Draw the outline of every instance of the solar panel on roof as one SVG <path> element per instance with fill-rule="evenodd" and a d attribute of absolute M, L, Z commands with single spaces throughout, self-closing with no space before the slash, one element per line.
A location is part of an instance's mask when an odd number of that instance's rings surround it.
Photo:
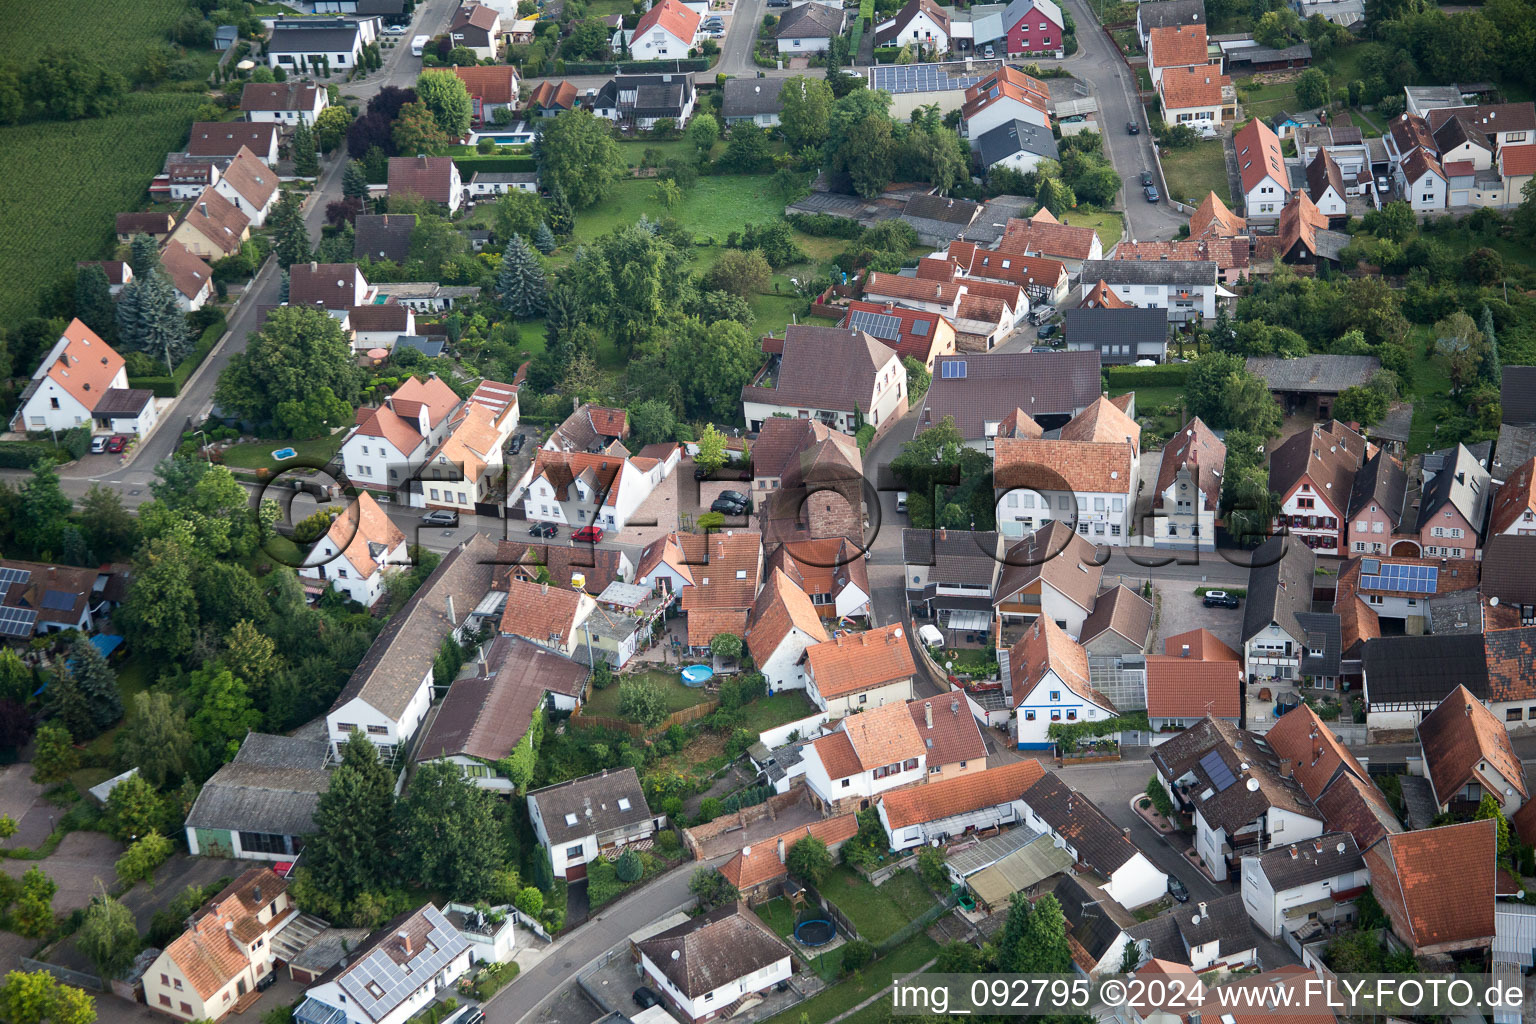
<path fill-rule="evenodd" d="M 1235 783 L 1236 779 L 1230 768 L 1222 758 L 1219 751 L 1212 750 L 1202 757 L 1199 763 L 1210 779 L 1213 786 L 1219 793 Z"/>
<path fill-rule="evenodd" d="M 867 311 L 855 311 L 850 314 L 850 325 L 882 340 L 898 340 L 901 332 L 901 318 L 892 315 Z"/>
<path fill-rule="evenodd" d="M 18 582 L 25 583 L 29 581 L 31 575 L 30 571 L 6 567 L 0 567 L 0 583 L 6 583 L 6 584 Z"/>
<path fill-rule="evenodd" d="M 61 611 L 68 611 L 73 609 L 76 600 L 74 595 L 58 590 L 47 590 L 43 597 L 42 606 L 47 609 Z"/>
<path fill-rule="evenodd" d="M 0 635 L 20 637 L 27 637 L 32 635 L 36 620 L 36 612 L 31 610 L 9 607 L 0 607 Z"/>
<path fill-rule="evenodd" d="M 928 332 L 928 321 L 919 319 L 913 322 L 912 331 L 913 335 L 926 335 Z"/>
<path fill-rule="evenodd" d="M 1363 574 L 1378 574 L 1380 567 L 1380 559 L 1362 559 L 1361 570 Z"/>

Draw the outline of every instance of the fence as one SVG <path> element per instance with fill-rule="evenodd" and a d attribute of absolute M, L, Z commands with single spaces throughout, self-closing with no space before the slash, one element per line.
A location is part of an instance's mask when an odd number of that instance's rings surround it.
<path fill-rule="evenodd" d="M 67 984 L 96 991 L 106 991 L 105 987 L 99 977 L 41 961 L 21 956 L 20 961 L 23 968 L 29 971 L 45 971 Z"/>
<path fill-rule="evenodd" d="M 860 937 L 858 931 L 849 918 L 838 908 L 824 897 L 809 883 L 804 884 L 806 894 L 822 911 L 826 913 L 835 926 L 849 938 L 855 939 Z"/>
<path fill-rule="evenodd" d="M 876 946 L 877 951 L 882 955 L 897 947 L 931 925 L 935 921 L 952 910 L 956 902 L 955 896 L 950 895 L 910 922 Z"/>
<path fill-rule="evenodd" d="M 817 734 L 830 715 L 824 711 L 811 716 L 763 731 L 759 737 L 764 746 L 771 751 L 790 742 L 790 736 L 798 734 L 798 738 L 805 739 Z"/>

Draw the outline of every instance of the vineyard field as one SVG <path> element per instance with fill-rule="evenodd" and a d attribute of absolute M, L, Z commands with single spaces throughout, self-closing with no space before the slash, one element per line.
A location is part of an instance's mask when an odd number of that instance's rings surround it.
<path fill-rule="evenodd" d="M 186 0 L 99 0 L 85 8 L 26 0 L 0 0 L 0 64 L 24 64 L 52 43 L 89 55 L 131 77 L 148 45 L 167 41 L 167 33 L 187 9 Z"/>

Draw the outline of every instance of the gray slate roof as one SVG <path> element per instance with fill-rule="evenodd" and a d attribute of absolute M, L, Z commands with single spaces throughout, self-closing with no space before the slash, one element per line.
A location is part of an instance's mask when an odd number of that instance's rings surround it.
<path fill-rule="evenodd" d="M 1260 867 L 1276 893 L 1332 878 L 1364 868 L 1364 862 L 1353 835 L 1347 832 L 1328 832 L 1316 838 L 1288 846 L 1278 846 L 1259 856 Z"/>
<path fill-rule="evenodd" d="M 354 49 L 359 32 L 356 22 L 344 26 L 328 27 L 304 27 L 292 25 L 278 25 L 273 28 L 267 48 L 268 53 L 349 53 Z"/>
<path fill-rule="evenodd" d="M 1431 635 L 1382 637 L 1369 640 L 1364 646 L 1362 660 L 1369 706 L 1398 703 L 1415 703 L 1436 705 L 1458 685 L 1463 685 L 1477 698 L 1486 699 L 1491 691 L 1483 636 L 1478 634 Z"/>
<path fill-rule="evenodd" d="M 1159 27 L 1196 24 L 1204 24 L 1206 20 L 1204 0 L 1159 0 L 1159 2 L 1139 4 L 1137 14 L 1140 27 L 1144 30 Z"/>
<path fill-rule="evenodd" d="M 1185 942 L 1190 948 L 1211 943 L 1217 943 L 1218 955 L 1225 957 L 1257 947 L 1256 933 L 1244 906 L 1242 892 L 1235 892 L 1220 898 L 1195 905 L 1196 914 L 1188 913 L 1189 904 L 1174 914 Z M 1193 920 L 1194 916 L 1200 917 L 1198 923 Z"/>
<path fill-rule="evenodd" d="M 930 590 L 940 581 L 947 585 L 991 586 L 999 561 L 996 555 L 998 534 L 994 532 L 913 529 L 909 528 L 902 531 L 904 565 L 927 567 L 926 575 L 931 579 Z"/>
<path fill-rule="evenodd" d="M 635 944 L 638 950 L 658 968 L 676 988 L 690 998 L 697 998 L 770 966 L 792 955 L 791 950 L 743 905 L 732 902 Z"/>
<path fill-rule="evenodd" d="M 1096 962 L 1115 950 L 1125 929 L 1117 918 L 1122 918 L 1123 914 L 1113 900 L 1105 898 L 1103 893 L 1091 891 L 1071 875 L 1063 875 L 1051 890 L 1061 907 L 1068 935 L 1079 943 Z M 1127 919 L 1124 925 L 1134 923 Z"/>
<path fill-rule="evenodd" d="M 1480 590 L 1483 595 L 1497 598 L 1503 603 L 1526 605 L 1536 605 L 1536 536 L 1498 535 L 1488 539 L 1485 547 Z"/>
<path fill-rule="evenodd" d="M 1246 362 L 1247 369 L 1263 379 L 1271 391 L 1335 394 L 1351 386 L 1362 386 L 1368 383 L 1382 365 L 1376 356 L 1340 355 L 1311 355 L 1297 358 L 1250 356 Z"/>
<path fill-rule="evenodd" d="M 782 110 L 781 91 L 786 79 L 731 78 L 724 83 L 722 116 L 727 119 L 753 117 L 759 114 L 777 114 Z M 807 6 L 821 6 L 818 4 L 807 4 Z"/>
<path fill-rule="evenodd" d="M 1083 263 L 1080 278 L 1085 281 L 1103 280 L 1111 284 L 1150 285 L 1181 285 L 1190 284 L 1215 286 L 1217 276 L 1217 264 L 1213 261 L 1168 260 L 1164 261 L 1112 260 L 1090 260 Z"/>
<path fill-rule="evenodd" d="M 1075 850 L 1079 861 L 1106 878 L 1140 853 L 1129 840 L 1089 798 L 1071 789 L 1053 773 L 1047 772 L 1026 790 L 1022 798 L 1026 805 L 1054 831 L 1065 837 Z"/>
<path fill-rule="evenodd" d="M 924 410 L 917 429 L 940 423 L 947 416 L 953 416 L 962 436 L 970 441 L 983 439 L 987 421 L 1001 421 L 1018 408 L 1033 416 L 1071 415 L 1093 403 L 1101 395 L 1100 357 L 1098 351 L 1064 351 L 1037 353 L 992 353 L 981 355 L 945 357 L 947 363 L 963 358 L 966 365 L 965 378 L 945 378 L 936 372 L 924 401 Z"/>
<path fill-rule="evenodd" d="M 983 167 L 989 167 L 998 162 L 1022 152 L 1050 159 L 1059 159 L 1058 147 L 1050 129 L 1016 119 L 996 126 L 972 141 L 972 148 L 978 151 Z"/>
<path fill-rule="evenodd" d="M 1339 674 L 1341 651 L 1341 636 L 1340 615 L 1333 613 L 1302 612 L 1296 615 L 1297 622 L 1305 632 L 1300 638 L 1305 645 L 1307 652 L 1301 663 L 1302 675 L 1323 676 L 1335 676 Z"/>
<path fill-rule="evenodd" d="M 1536 366 L 1516 366 L 1502 366 L 1501 387 L 1501 400 L 1502 422 L 1508 424 L 1536 425 Z"/>
<path fill-rule="evenodd" d="M 605 771 L 544 788 L 527 794 L 529 802 L 537 806 L 551 844 L 557 844 L 647 821 L 652 817 L 635 769 L 626 768 L 618 771 Z M 567 824 L 567 815 L 575 815 L 575 825 Z M 620 799 L 628 801 L 628 809 L 620 809 Z"/>
<path fill-rule="evenodd" d="M 1166 311 L 1156 307 L 1069 309 L 1064 312 L 1064 334 L 1072 345 L 1092 345 L 1096 350 L 1108 344 L 1166 343 L 1168 336 L 1168 321 Z"/>
<path fill-rule="evenodd" d="M 1311 612 L 1315 557 L 1314 552 L 1299 541 L 1284 535 L 1276 535 L 1253 552 L 1244 615 L 1242 639 L 1246 642 L 1274 622 L 1295 640 L 1301 641 L 1307 632 L 1297 616 Z"/>
<path fill-rule="evenodd" d="M 807 2 L 783 15 L 773 32 L 774 38 L 795 38 L 802 39 L 831 38 L 842 34 L 846 18 L 842 8 L 833 9 L 819 2 Z"/>
<path fill-rule="evenodd" d="M 354 257 L 377 260 L 381 258 L 403 263 L 409 258 L 409 241 L 418 221 L 415 214 L 362 214 L 355 219 Z"/>
<path fill-rule="evenodd" d="M 314 832 L 313 816 L 320 796 L 329 786 L 329 776 L 324 767 L 329 746 L 324 736 L 311 739 L 252 733 L 245 738 L 234 760 L 222 767 L 205 783 L 185 821 L 188 826 L 297 836 Z"/>

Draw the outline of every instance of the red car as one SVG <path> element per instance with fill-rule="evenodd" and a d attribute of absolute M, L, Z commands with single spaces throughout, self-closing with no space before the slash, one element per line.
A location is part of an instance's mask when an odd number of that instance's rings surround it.
<path fill-rule="evenodd" d="M 120 435 L 114 435 L 106 442 L 106 452 L 116 454 L 123 452 L 129 440 L 126 436 Z"/>
<path fill-rule="evenodd" d="M 577 530 L 572 535 L 574 541 L 582 542 L 598 543 L 602 541 L 605 533 L 601 527 L 594 525 L 590 525 Z"/>

